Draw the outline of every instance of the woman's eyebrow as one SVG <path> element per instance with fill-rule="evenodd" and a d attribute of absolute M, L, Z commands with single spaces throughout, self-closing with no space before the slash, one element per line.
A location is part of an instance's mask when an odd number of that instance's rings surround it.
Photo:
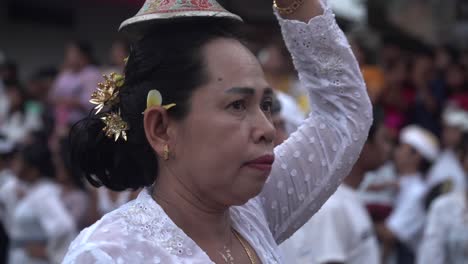
<path fill-rule="evenodd" d="M 226 93 L 233 93 L 240 94 L 253 95 L 255 94 L 255 90 L 254 88 L 246 87 L 234 87 L 227 90 Z"/>

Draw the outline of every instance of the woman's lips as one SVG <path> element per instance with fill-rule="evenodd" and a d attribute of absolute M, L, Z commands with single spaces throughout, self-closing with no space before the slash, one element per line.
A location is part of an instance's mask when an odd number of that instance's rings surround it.
<path fill-rule="evenodd" d="M 264 155 L 262 156 L 257 158 L 246 163 L 246 166 L 255 169 L 262 171 L 271 171 L 273 162 L 274 162 L 274 155 Z"/>

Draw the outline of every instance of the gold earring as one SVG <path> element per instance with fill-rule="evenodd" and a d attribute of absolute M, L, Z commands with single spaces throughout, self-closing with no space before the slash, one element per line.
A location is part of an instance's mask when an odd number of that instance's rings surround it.
<path fill-rule="evenodd" d="M 164 147 L 163 152 L 163 156 L 164 160 L 168 161 L 167 160 L 169 159 L 169 155 L 170 153 L 168 145 L 166 144 Z"/>

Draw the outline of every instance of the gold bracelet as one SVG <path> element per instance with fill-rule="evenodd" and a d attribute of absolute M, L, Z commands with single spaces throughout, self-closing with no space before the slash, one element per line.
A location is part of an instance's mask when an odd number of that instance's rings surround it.
<path fill-rule="evenodd" d="M 279 7 L 276 0 L 273 0 L 273 7 L 282 15 L 289 15 L 295 12 L 304 2 L 304 0 L 294 0 L 294 2 L 292 4 L 287 7 Z"/>

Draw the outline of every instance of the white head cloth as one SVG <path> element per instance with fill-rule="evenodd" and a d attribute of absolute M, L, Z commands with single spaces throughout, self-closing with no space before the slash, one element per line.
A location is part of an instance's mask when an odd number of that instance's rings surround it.
<path fill-rule="evenodd" d="M 413 147 L 417 151 L 426 159 L 430 161 L 434 161 L 437 157 L 439 152 L 439 146 L 437 138 L 433 134 L 427 130 L 415 125 L 410 125 L 402 129 L 400 136 L 400 142 L 405 143 Z"/>

